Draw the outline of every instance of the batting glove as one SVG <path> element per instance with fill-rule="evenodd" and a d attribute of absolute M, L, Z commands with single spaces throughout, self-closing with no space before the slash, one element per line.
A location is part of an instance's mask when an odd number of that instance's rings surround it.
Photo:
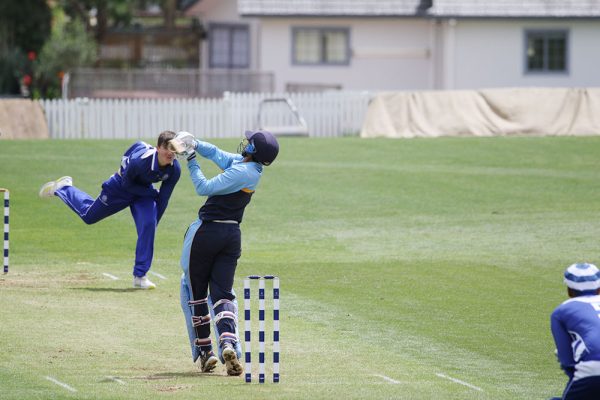
<path fill-rule="evenodd" d="M 191 133 L 182 131 L 177 134 L 169 143 L 169 148 L 173 151 L 178 155 L 186 157 L 190 156 L 191 154 L 195 154 L 196 144 L 196 139 Z"/>

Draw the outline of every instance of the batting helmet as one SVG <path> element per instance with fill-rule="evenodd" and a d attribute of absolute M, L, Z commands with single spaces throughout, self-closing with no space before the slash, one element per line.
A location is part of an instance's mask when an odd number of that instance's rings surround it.
<path fill-rule="evenodd" d="M 258 131 L 246 131 L 245 136 L 248 144 L 244 146 L 242 150 L 242 156 L 251 155 L 254 160 L 259 163 L 266 166 L 270 165 L 274 161 L 278 154 L 279 150 L 279 145 L 275 136 L 269 132 L 260 130 Z"/>

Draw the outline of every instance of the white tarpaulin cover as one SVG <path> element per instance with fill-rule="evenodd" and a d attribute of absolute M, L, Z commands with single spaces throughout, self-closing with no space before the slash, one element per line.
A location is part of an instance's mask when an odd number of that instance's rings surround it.
<path fill-rule="evenodd" d="M 464 136 L 534 135 L 541 136 L 572 135 L 600 135 L 600 88 L 511 88 L 503 89 L 448 91 L 394 92 L 378 94 L 370 103 L 361 133 L 363 138 L 380 137 L 405 138 L 419 137 Z"/>

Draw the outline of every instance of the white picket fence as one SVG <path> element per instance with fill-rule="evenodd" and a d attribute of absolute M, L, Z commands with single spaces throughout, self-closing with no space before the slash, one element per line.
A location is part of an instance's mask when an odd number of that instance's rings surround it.
<path fill-rule="evenodd" d="M 64 100 L 39 100 L 45 112 L 51 138 L 62 139 L 86 138 L 103 139 L 115 138 L 124 139 L 133 139 L 153 137 L 164 130 L 188 131 L 200 138 L 217 138 L 240 137 L 245 130 L 257 128 L 257 116 L 259 104 L 263 98 L 286 97 L 291 99 L 306 122 L 311 137 L 356 135 L 360 131 L 372 93 L 364 92 L 325 92 L 319 93 L 268 94 L 264 93 L 227 93 L 220 99 L 89 99 L 83 98 Z M 268 103 L 263 108 L 261 120 L 264 126 L 298 125 L 294 115 L 287 106 Z"/>

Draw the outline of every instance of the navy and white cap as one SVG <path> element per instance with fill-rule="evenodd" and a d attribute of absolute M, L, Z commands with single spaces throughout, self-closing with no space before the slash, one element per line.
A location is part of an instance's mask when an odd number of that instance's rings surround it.
<path fill-rule="evenodd" d="M 569 266 L 564 273 L 564 283 L 570 288 L 579 291 L 592 291 L 600 288 L 600 272 L 594 264 L 588 263 L 576 263 Z"/>

